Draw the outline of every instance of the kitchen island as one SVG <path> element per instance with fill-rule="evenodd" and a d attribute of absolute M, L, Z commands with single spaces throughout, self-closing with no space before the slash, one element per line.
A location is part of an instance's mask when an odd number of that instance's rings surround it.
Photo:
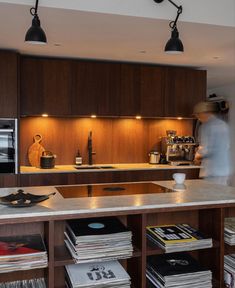
<path fill-rule="evenodd" d="M 147 225 L 157 225 L 187 223 L 213 238 L 213 248 L 195 251 L 193 255 L 198 258 L 199 262 L 213 272 L 214 287 L 223 287 L 223 254 L 235 251 L 232 247 L 225 246 L 223 236 L 224 218 L 228 216 L 235 216 L 235 188 L 212 184 L 202 180 L 186 180 L 185 189 L 181 191 L 174 191 L 174 181 L 163 181 L 153 182 L 164 188 L 153 194 L 151 188 L 147 192 L 145 183 L 140 183 L 132 189 L 133 194 L 113 196 L 111 191 L 109 196 L 76 195 L 71 193 L 71 189 L 77 191 L 75 186 L 45 187 L 28 187 L 23 190 L 34 194 L 47 194 L 55 191 L 57 195 L 33 207 L 21 208 L 9 208 L 4 206 L 0 206 L 0 230 L 2 236 L 41 233 L 44 237 L 48 249 L 49 261 L 48 269 L 36 269 L 23 272 L 4 273 L 0 275 L 0 282 L 45 276 L 49 287 L 64 287 L 64 265 L 74 263 L 64 244 L 64 232 L 66 219 L 73 219 L 106 216 L 117 216 L 133 233 L 134 254 L 132 258 L 121 261 L 132 278 L 133 288 L 147 288 L 145 273 L 147 255 L 154 255 L 164 253 L 160 248 L 151 246 L 146 239 L 145 230 Z M 0 189 L 1 196 L 17 191 L 17 187 Z M 100 185 L 93 185 L 95 190 Z M 87 184 L 79 187 L 86 188 Z"/>

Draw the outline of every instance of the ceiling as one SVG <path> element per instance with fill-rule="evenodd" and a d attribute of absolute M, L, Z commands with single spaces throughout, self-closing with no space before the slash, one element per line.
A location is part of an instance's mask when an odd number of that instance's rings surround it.
<path fill-rule="evenodd" d="M 208 90 L 222 86 L 235 84 L 235 26 L 195 23 L 183 21 L 178 23 L 178 29 L 185 48 L 183 55 L 168 55 L 163 52 L 165 44 L 170 37 L 169 20 L 132 16 L 58 8 L 52 7 L 40 7 L 39 14 L 42 26 L 48 38 L 48 45 L 31 45 L 24 43 L 24 36 L 31 23 L 32 18 L 29 12 L 31 6 L 8 3 L 0 3 L 0 49 L 12 49 L 24 54 L 54 56 L 75 58 L 98 59 L 173 65 L 190 66 L 208 70 Z M 36 3 L 32 0 L 32 6 Z M 173 10 L 173 14 L 176 15 L 176 11 Z M 154 3 L 153 8 L 158 4 Z"/>

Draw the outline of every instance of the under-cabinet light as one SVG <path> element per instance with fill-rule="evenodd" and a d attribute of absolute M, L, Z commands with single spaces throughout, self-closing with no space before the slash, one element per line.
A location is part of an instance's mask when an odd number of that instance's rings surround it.
<path fill-rule="evenodd" d="M 139 115 L 138 114 L 135 118 L 138 120 L 142 119 L 143 118 Z"/>
<path fill-rule="evenodd" d="M 91 118 L 97 118 L 97 116 L 95 115 L 91 115 Z"/>

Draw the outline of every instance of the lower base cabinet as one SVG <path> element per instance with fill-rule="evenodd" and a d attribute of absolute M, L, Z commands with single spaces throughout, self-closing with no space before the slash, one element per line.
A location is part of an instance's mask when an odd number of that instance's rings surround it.
<path fill-rule="evenodd" d="M 33 186 L 41 186 L 60 185 L 83 184 L 106 183 L 130 182 L 147 181 L 172 180 L 172 175 L 175 173 L 186 173 L 186 179 L 199 179 L 199 169 L 166 169 L 162 170 L 147 170 L 125 171 L 103 172 L 92 172 L 70 173 L 51 173 L 29 174 L 20 174 L 20 187 Z"/>
<path fill-rule="evenodd" d="M 235 217 L 235 207 L 223 208 L 209 205 L 206 207 L 191 207 L 190 211 L 188 207 L 175 208 L 169 209 L 163 208 L 159 209 L 137 210 L 131 212 L 93 213 L 78 215 L 80 214 L 55 216 L 50 218 L 43 217 L 3 220 L 0 220 L 0 236 L 42 234 L 47 247 L 49 262 L 48 267 L 44 269 L 37 269 L 19 272 L 5 273 L 0 273 L 0 283 L 10 281 L 45 277 L 48 288 L 60 288 L 65 287 L 65 265 L 74 263 L 64 244 L 64 238 L 65 224 L 67 219 L 73 219 L 95 217 L 117 216 L 132 232 L 133 236 L 134 253 L 132 258 L 119 261 L 127 271 L 131 278 L 132 288 L 144 288 L 153 286 L 147 284 L 146 275 L 145 277 L 147 256 L 161 254 L 165 252 L 156 246 L 151 245 L 146 237 L 146 226 L 152 225 L 175 224 L 186 223 L 199 230 L 213 239 L 213 247 L 189 252 L 193 257 L 197 259 L 201 265 L 212 271 L 213 277 L 213 287 L 224 288 L 223 273 L 224 262 L 223 257 L 225 253 L 235 253 L 235 247 L 224 245 L 224 217 Z"/>

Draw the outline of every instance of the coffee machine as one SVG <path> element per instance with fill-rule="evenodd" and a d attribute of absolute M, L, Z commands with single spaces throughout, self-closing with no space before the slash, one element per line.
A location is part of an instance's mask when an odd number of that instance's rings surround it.
<path fill-rule="evenodd" d="M 166 137 L 162 137 L 161 142 L 161 147 L 162 153 L 166 155 L 166 159 L 169 164 L 172 165 L 192 165 L 193 163 L 194 158 L 195 154 L 195 150 L 198 145 L 195 141 L 194 137 L 192 136 L 182 136 L 176 135 L 176 131 L 172 130 L 167 130 L 167 135 Z"/>

